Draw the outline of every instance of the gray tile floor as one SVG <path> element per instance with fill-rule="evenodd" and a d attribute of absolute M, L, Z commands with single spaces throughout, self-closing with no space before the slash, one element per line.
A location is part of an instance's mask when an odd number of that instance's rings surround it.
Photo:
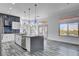
<path fill-rule="evenodd" d="M 50 40 L 45 40 L 45 47 L 44 51 L 31 52 L 31 53 L 23 49 L 19 46 L 13 42 L 11 42 L 3 43 L 1 47 L 1 55 L 4 56 L 78 56 L 79 54 L 79 46 L 77 45 L 68 44 L 59 42 L 57 42 Z"/>

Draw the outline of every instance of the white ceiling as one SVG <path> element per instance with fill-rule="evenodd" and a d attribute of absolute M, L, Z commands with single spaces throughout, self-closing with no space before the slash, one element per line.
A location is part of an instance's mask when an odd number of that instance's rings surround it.
<path fill-rule="evenodd" d="M 35 12 L 35 8 L 34 3 L 16 3 L 14 4 L 10 3 L 0 3 L 0 13 L 13 14 L 11 15 L 21 16 L 19 17 L 28 19 L 28 15 L 29 13 L 28 9 L 30 8 L 31 9 L 31 13 L 30 18 L 33 19 L 34 19 L 35 14 L 34 10 Z M 53 13 L 62 9 L 64 9 L 70 6 L 77 5 L 75 4 L 61 3 L 38 3 L 40 4 L 36 4 L 38 5 L 37 8 L 37 19 L 45 18 L 52 14 Z M 25 16 L 24 11 L 26 11 L 26 15 Z"/>

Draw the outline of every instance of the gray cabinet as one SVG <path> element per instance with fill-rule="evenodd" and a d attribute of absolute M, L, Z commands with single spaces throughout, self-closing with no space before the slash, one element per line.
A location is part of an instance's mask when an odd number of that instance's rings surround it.
<path fill-rule="evenodd" d="M 6 33 L 19 33 L 20 31 L 20 29 L 12 29 L 12 22 L 20 22 L 20 17 L 11 15 L 5 14 L 0 13 L 0 34 L 3 33 L 1 34 Z"/>
<path fill-rule="evenodd" d="M 44 37 L 42 36 L 33 36 L 31 37 L 26 37 L 26 47 L 27 51 L 31 52 L 34 51 L 44 50 Z"/>

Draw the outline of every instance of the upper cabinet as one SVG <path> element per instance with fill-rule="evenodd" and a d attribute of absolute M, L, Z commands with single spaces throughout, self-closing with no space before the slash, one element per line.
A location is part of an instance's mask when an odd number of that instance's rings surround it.
<path fill-rule="evenodd" d="M 12 29 L 12 23 L 15 22 L 20 22 L 20 17 L 15 16 L 11 15 L 5 14 L 0 13 L 0 28 L 2 28 L 4 33 L 19 33 L 20 29 Z"/>
<path fill-rule="evenodd" d="M 11 24 L 10 20 L 10 16 L 8 15 L 3 15 L 4 22 L 4 26 L 11 26 L 11 25 L 10 22 Z"/>

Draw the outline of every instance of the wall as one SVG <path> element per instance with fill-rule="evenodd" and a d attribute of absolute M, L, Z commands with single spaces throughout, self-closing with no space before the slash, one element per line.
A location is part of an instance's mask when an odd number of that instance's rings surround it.
<path fill-rule="evenodd" d="M 79 38 L 71 37 L 61 37 L 57 34 L 59 34 L 58 27 L 59 23 L 58 20 L 63 17 L 68 16 L 79 16 L 79 5 L 73 5 L 75 6 L 70 6 L 64 9 L 60 10 L 59 11 L 54 13 L 46 19 L 48 19 L 48 39 L 51 40 L 59 41 L 64 42 L 75 44 L 78 44 L 79 46 Z"/>

